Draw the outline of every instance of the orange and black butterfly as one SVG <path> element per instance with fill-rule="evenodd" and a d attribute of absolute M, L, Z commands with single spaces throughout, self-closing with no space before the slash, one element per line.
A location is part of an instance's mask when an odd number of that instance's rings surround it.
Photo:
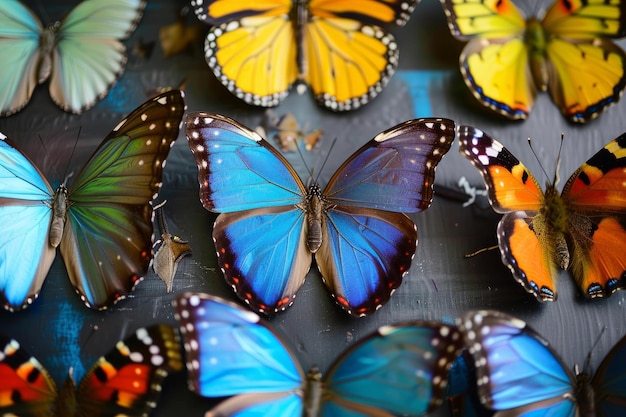
<path fill-rule="evenodd" d="M 274 107 L 283 100 L 294 83 L 300 82 L 309 86 L 320 104 L 334 111 L 343 111 L 355 109 L 370 101 L 383 89 L 398 65 L 398 47 L 394 38 L 386 28 L 405 25 L 418 0 L 267 0 L 252 2 L 225 0 L 193 0 L 191 4 L 199 19 L 213 26 L 207 36 L 205 44 L 205 54 L 207 63 L 221 83 L 239 98 L 252 105 L 267 107 Z"/>
<path fill-rule="evenodd" d="M 537 181 L 527 168 L 500 143 L 485 133 L 471 126 L 459 126 L 460 151 L 480 172 L 487 186 L 490 203 L 495 211 L 504 215 L 498 225 L 497 233 L 502 260 L 509 268 L 517 281 L 540 301 L 555 301 L 557 296 L 555 284 L 559 268 L 570 269 L 583 295 L 588 298 L 605 297 L 626 286 L 626 132 L 610 142 L 573 173 L 559 195 L 556 188 L 558 175 L 543 191 Z"/>

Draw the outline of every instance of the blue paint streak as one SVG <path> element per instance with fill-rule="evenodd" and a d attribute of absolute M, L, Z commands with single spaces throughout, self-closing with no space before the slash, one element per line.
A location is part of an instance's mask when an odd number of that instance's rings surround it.
<path fill-rule="evenodd" d="M 49 372 L 59 385 L 68 378 L 69 367 L 73 367 L 73 376 L 75 381 L 80 381 L 86 371 L 80 359 L 81 347 L 79 336 L 83 326 L 84 318 L 82 314 L 69 302 L 60 302 L 55 309 L 58 316 L 49 318 L 49 325 L 44 333 L 51 333 L 44 335 L 41 340 L 50 341 L 51 351 L 54 352 L 53 356 L 42 361 Z"/>
<path fill-rule="evenodd" d="M 412 99 L 413 105 L 413 113 L 415 117 L 423 117 L 432 116 L 435 112 L 435 107 L 432 98 L 434 94 L 442 95 L 442 91 L 449 91 L 449 84 L 456 73 L 456 68 L 455 71 L 448 69 L 446 70 L 404 70 L 396 72 L 396 76 L 402 80 L 406 85 Z"/>

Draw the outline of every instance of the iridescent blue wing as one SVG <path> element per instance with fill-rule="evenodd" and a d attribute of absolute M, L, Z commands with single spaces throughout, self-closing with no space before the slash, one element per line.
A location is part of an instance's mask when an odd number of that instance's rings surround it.
<path fill-rule="evenodd" d="M 602 362 L 591 382 L 595 392 L 596 404 L 596 411 L 600 417 L 606 417 L 622 415 L 626 415 L 626 337 L 623 337 L 612 349 Z"/>
<path fill-rule="evenodd" d="M 442 403 L 444 390 L 448 379 L 448 369 L 463 347 L 462 338 L 455 327 L 429 322 L 416 321 L 394 326 L 383 326 L 375 333 L 359 342 L 346 352 L 334 363 L 323 384 L 325 390 L 322 394 L 322 416 L 369 416 L 396 415 L 423 415 Z"/>
<path fill-rule="evenodd" d="M 40 60 L 38 50 L 43 28 L 38 18 L 25 6 L 16 0 L 5 0 L 0 3 L 0 56 L 5 57 L 5 63 L 0 66 L 0 116 L 7 116 L 21 110 L 29 101 L 34 90 L 38 83 L 38 68 Z"/>
<path fill-rule="evenodd" d="M 0 188 L 0 222 L 3 226 L 3 232 L 0 237 L 0 302 L 5 309 L 14 310 L 27 306 L 37 297 L 54 258 L 56 249 L 48 243 L 48 232 L 52 214 L 51 207 L 53 190 L 36 166 L 13 144 L 4 135 L 0 134 Z"/>
<path fill-rule="evenodd" d="M 183 93 L 173 89 L 146 102 L 118 124 L 103 141 L 77 176 L 68 193 L 69 204 L 66 224 L 60 248 L 72 283 L 86 305 L 94 308 L 103 309 L 127 295 L 147 272 L 151 259 L 153 240 L 153 210 L 151 204 L 162 184 L 162 174 L 168 153 L 178 136 L 180 124 L 185 108 Z"/>
<path fill-rule="evenodd" d="M 331 208 L 327 212 L 325 236 L 321 247 L 316 255 L 317 264 L 328 288 L 340 305 L 353 315 L 361 316 L 371 313 L 387 302 L 392 292 L 399 286 L 411 263 L 417 244 L 417 233 L 415 225 L 404 213 L 416 213 L 429 207 L 432 199 L 435 168 L 445 153 L 449 150 L 455 134 L 454 121 L 446 119 L 420 119 L 405 122 L 379 134 L 350 157 L 336 172 L 323 192 Z"/>
<path fill-rule="evenodd" d="M 213 232 L 213 236 L 218 256 L 218 261 L 228 283 L 235 288 L 238 295 L 257 311 L 271 314 L 290 305 L 310 268 L 312 256 L 305 245 L 304 220 L 303 211 L 296 206 L 304 201 L 306 190 L 293 168 L 277 151 L 257 134 L 234 120 L 215 114 L 193 113 L 188 115 L 186 131 L 190 146 L 198 165 L 201 202 L 207 210 L 222 213 L 217 218 Z"/>
<path fill-rule="evenodd" d="M 492 410 L 506 410 L 506 416 L 550 415 L 556 417 L 574 417 L 576 410 L 574 390 L 574 377 L 544 339 L 531 329 L 522 321 L 500 312 L 482 310 L 468 312 L 459 321 L 459 325 L 476 365 L 479 393 L 483 404 Z"/>
<path fill-rule="evenodd" d="M 190 389 L 200 395 L 207 397 L 235 396 L 217 406 L 214 415 L 230 415 L 240 411 L 241 415 L 270 415 L 287 417 L 302 414 L 302 398 L 298 392 L 303 386 L 305 377 L 294 356 L 275 333 L 263 323 L 258 315 L 220 298 L 200 293 L 185 293 L 176 298 L 174 306 L 184 340 Z"/>

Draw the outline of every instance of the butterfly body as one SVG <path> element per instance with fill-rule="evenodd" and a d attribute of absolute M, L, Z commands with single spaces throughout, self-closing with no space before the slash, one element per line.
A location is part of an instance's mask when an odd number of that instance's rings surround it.
<path fill-rule="evenodd" d="M 487 186 L 490 203 L 495 211 L 504 215 L 498 226 L 497 233 L 503 263 L 508 266 L 516 280 L 540 301 L 552 301 L 556 299 L 555 284 L 559 269 L 570 269 L 583 295 L 588 298 L 605 297 L 626 286 L 626 260 L 623 255 L 626 251 L 626 190 L 622 179 L 626 165 L 626 133 L 608 144 L 572 174 L 560 194 L 556 189 L 557 177 L 542 190 L 537 181 L 524 165 L 501 144 L 484 132 L 469 126 L 463 126 L 459 128 L 460 145 L 459 150 L 480 172 Z"/>
<path fill-rule="evenodd" d="M 542 17 L 533 16 L 525 17 L 512 0 L 440 0 L 447 15 L 450 32 L 460 40 L 469 41 L 459 58 L 461 71 L 467 85 L 475 97 L 486 106 L 510 119 L 526 119 L 534 104 L 537 91 L 547 91 L 564 116 L 575 122 L 585 122 L 596 117 L 607 108 L 619 100 L 626 86 L 626 55 L 622 49 L 610 40 L 626 36 L 626 3 L 621 0 L 606 2 L 602 0 L 574 1 L 555 0 Z"/>
<path fill-rule="evenodd" d="M 16 340 L 0 337 L 0 413 L 5 416 L 42 417 L 106 417 L 123 415 L 131 417 L 145 417 L 155 407 L 161 391 L 161 383 L 168 373 L 182 369 L 182 358 L 180 352 L 178 336 L 174 329 L 165 325 L 154 325 L 149 327 L 140 329 L 123 341 L 118 342 L 115 348 L 104 356 L 100 357 L 76 386 L 71 367 L 68 377 L 59 390 L 51 376 L 39 361 L 24 351 Z"/>
<path fill-rule="evenodd" d="M 231 119 L 217 114 L 195 113 L 188 116 L 186 133 L 197 164 L 201 203 L 206 209 L 220 214 L 214 223 L 213 236 L 219 263 L 226 280 L 241 298 L 257 311 L 269 314 L 290 307 L 310 268 L 314 253 L 318 268 L 326 285 L 337 302 L 351 314 L 358 316 L 369 314 L 382 306 L 400 284 L 410 265 L 417 245 L 417 228 L 405 213 L 415 213 L 427 208 L 431 201 L 435 167 L 449 148 L 454 137 L 453 121 L 445 119 L 422 119 L 405 122 L 379 134 L 346 160 L 323 189 L 314 183 L 307 188 L 292 167 L 281 154 L 255 132 Z"/>
<path fill-rule="evenodd" d="M 207 413 L 212 417 L 266 415 L 281 417 L 302 416 L 311 417 L 353 415 L 360 416 L 422 415 L 432 410 L 441 403 L 447 378 L 447 370 L 461 348 L 460 336 L 454 327 L 432 322 L 413 321 L 391 326 L 383 326 L 348 349 L 336 360 L 324 376 L 315 366 L 307 374 L 303 371 L 294 354 L 276 332 L 256 314 L 221 298 L 199 293 L 186 293 L 178 296 L 174 304 L 187 352 L 188 380 L 191 391 L 206 397 L 230 396 Z"/>
<path fill-rule="evenodd" d="M 68 188 L 64 182 L 55 192 L 39 170 L 5 135 L 0 138 L 0 221 L 7 224 L 7 231 L 0 244 L 0 303 L 7 309 L 13 311 L 30 305 L 38 295 L 59 247 L 72 284 L 84 303 L 90 307 L 103 309 L 128 295 L 147 271 L 151 260 L 153 213 L 151 203 L 161 187 L 164 164 L 170 149 L 178 135 L 180 123 L 185 107 L 181 91 L 171 91 L 146 102 L 118 124 L 102 142 Z M 15 271 L 21 271 L 16 278 Z"/>
<path fill-rule="evenodd" d="M 0 115 L 7 116 L 17 112 L 27 105 L 37 85 L 49 81 L 49 90 L 52 100 L 64 110 L 73 113 L 81 113 L 92 106 L 110 90 L 123 71 L 126 63 L 126 48 L 120 41 L 132 33 L 141 17 L 146 3 L 141 0 L 84 0 L 75 7 L 61 20 L 45 27 L 31 10 L 17 0 L 8 0 L 0 3 L 0 54 L 7 57 L 11 63 L 0 68 L 0 84 L 2 88 L 2 97 L 0 101 Z"/>
<path fill-rule="evenodd" d="M 580 373 L 577 366 L 573 374 L 545 339 L 523 321 L 496 311 L 481 310 L 465 313 L 459 321 L 459 327 L 476 365 L 478 391 L 482 404 L 496 412 L 495 416 L 517 417 L 535 415 L 561 417 L 610 417 L 622 415 L 626 412 L 626 390 L 621 382 L 626 374 L 624 367 L 626 356 L 626 338 L 622 338 L 606 356 L 593 376 L 586 370 Z"/>
<path fill-rule="evenodd" d="M 223 0 L 193 1 L 192 5 L 199 19 L 213 26 L 206 38 L 205 47 L 206 61 L 219 81 L 239 98 L 252 105 L 267 107 L 276 106 L 287 96 L 292 84 L 308 85 L 319 103 L 331 110 L 342 111 L 358 108 L 376 96 L 388 82 L 399 62 L 396 40 L 383 28 L 402 25 L 408 20 L 417 0 L 357 0 L 349 2 L 312 0 L 305 1 L 279 0 L 266 1 L 261 4 L 236 3 Z"/>

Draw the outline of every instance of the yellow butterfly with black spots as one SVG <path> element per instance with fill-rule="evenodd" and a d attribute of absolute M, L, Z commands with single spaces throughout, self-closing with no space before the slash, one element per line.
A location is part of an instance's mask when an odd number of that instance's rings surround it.
<path fill-rule="evenodd" d="M 537 90 L 549 92 L 553 100 L 568 120 L 583 123 L 595 118 L 608 107 L 618 101 L 626 85 L 626 55 L 622 49 L 610 40 L 626 36 L 626 0 L 556 0 L 547 10 L 541 20 L 534 16 L 526 18 L 511 0 L 441 0 L 452 35 L 461 40 L 470 40 L 460 55 L 460 67 L 466 84 L 481 103 L 511 119 L 526 119 L 532 108 Z"/>
<path fill-rule="evenodd" d="M 540 301 L 554 301 L 557 297 L 555 284 L 559 269 L 570 269 L 583 295 L 588 298 L 606 297 L 626 286 L 626 132 L 607 144 L 571 175 L 560 195 L 557 190 L 558 175 L 546 186 L 545 193 L 535 178 L 520 161 L 500 143 L 484 132 L 471 126 L 460 126 L 457 131 L 460 142 L 459 150 L 480 172 L 487 187 L 489 200 L 494 210 L 504 215 L 498 225 L 497 233 L 502 260 L 509 268 L 517 281 Z"/>
<path fill-rule="evenodd" d="M 205 42 L 205 55 L 207 63 L 220 82 L 239 98 L 252 105 L 270 107 L 278 105 L 287 95 L 292 85 L 297 82 L 308 85 L 320 104 L 333 111 L 343 111 L 355 109 L 370 101 L 385 87 L 398 64 L 398 47 L 394 37 L 385 29 L 405 24 L 418 0 L 261 0 L 253 2 L 226 0 L 192 0 L 192 7 L 200 20 L 212 25 Z"/>

